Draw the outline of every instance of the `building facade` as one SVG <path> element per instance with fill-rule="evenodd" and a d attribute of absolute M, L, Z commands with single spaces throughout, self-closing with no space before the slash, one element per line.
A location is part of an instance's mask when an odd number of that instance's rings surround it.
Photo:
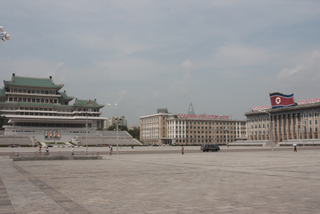
<path fill-rule="evenodd" d="M 127 126 L 127 121 L 125 117 L 126 116 L 120 116 L 122 117 L 118 117 L 120 119 L 118 120 L 117 121 L 117 117 L 115 117 L 109 118 L 108 119 L 104 121 L 104 125 L 105 129 L 107 129 L 112 126 L 112 127 L 116 127 L 116 126 L 118 122 L 118 126 Z"/>
<path fill-rule="evenodd" d="M 159 113 L 140 117 L 140 140 L 146 144 L 156 144 L 160 145 L 167 144 L 197 145 L 204 144 L 227 144 L 239 139 L 243 140 L 246 139 L 246 120 L 235 120 L 228 116 L 199 115 L 179 114 L 172 114 L 167 112 L 157 112 Z"/>
<path fill-rule="evenodd" d="M 11 135 L 16 134 L 25 135 L 34 133 L 35 131 L 43 133 L 47 140 L 53 140 L 54 138 L 61 139 L 61 135 L 65 129 L 74 129 L 75 132 L 81 132 L 86 131 L 86 126 L 91 130 L 103 128 L 103 121 L 108 118 L 99 117 L 101 114 L 100 109 L 105 106 L 98 104 L 96 100 L 84 100 L 76 99 L 73 105 L 69 104 L 74 98 L 67 95 L 66 91 L 60 92 L 61 88 L 65 85 L 54 83 L 51 76 L 48 78 L 39 78 L 21 77 L 13 74 L 11 80 L 12 81 L 4 81 L 4 88 L 0 89 L 0 111 L 1 115 L 9 119 L 10 126 L 5 126 L 5 135 Z"/>
<path fill-rule="evenodd" d="M 172 114 L 168 113 L 167 109 L 158 109 L 157 113 L 155 114 L 140 117 L 140 141 L 141 141 L 145 144 L 155 145 L 169 144 L 170 139 L 168 138 L 167 137 L 167 121 L 168 117 Z"/>
<path fill-rule="evenodd" d="M 273 143 L 279 143 L 287 141 L 304 141 L 308 140 L 317 141 L 319 138 L 319 131 L 320 127 L 319 122 L 320 106 L 320 102 L 314 103 L 310 102 L 310 103 L 300 105 L 296 105 L 292 107 L 274 109 L 254 110 L 244 113 L 247 118 L 247 130 L 248 140 L 258 141 L 267 140 L 269 141 L 272 138 Z"/>

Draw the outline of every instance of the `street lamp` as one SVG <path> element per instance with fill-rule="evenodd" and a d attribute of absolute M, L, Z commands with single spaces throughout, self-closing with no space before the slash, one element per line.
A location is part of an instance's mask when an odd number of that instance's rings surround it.
<path fill-rule="evenodd" d="M 268 112 L 264 110 L 259 110 L 259 112 L 265 113 L 269 115 L 270 125 L 270 138 L 272 150 L 273 152 L 273 141 L 272 128 L 271 113 Z"/>
<path fill-rule="evenodd" d="M 295 125 L 298 126 L 298 142 L 300 146 L 300 130 L 301 122 L 297 122 L 299 123 Z"/>
<path fill-rule="evenodd" d="M 92 112 L 90 111 L 92 110 L 87 108 L 86 111 L 87 109 L 86 114 L 86 154 L 88 154 L 88 111 Z"/>
<path fill-rule="evenodd" d="M 225 127 L 226 137 L 226 143 L 229 148 L 228 142 L 227 131 L 230 129 L 227 127 Z"/>
<path fill-rule="evenodd" d="M 0 26 L 0 39 L 3 41 L 10 40 L 10 35 L 6 32 L 4 30 L 3 26 Z"/>
<path fill-rule="evenodd" d="M 115 103 L 116 113 L 116 125 L 117 139 L 117 156 L 118 154 L 118 118 L 119 120 L 118 115 L 118 107 L 117 103 Z M 107 105 L 109 106 L 113 106 L 112 105 L 108 103 Z"/>

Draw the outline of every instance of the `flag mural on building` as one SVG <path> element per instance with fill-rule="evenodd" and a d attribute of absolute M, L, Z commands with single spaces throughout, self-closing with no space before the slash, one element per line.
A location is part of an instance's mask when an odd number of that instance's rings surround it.
<path fill-rule="evenodd" d="M 287 95 L 279 92 L 270 93 L 269 91 L 270 98 L 272 109 L 279 108 L 294 106 L 295 105 L 294 100 L 293 98 L 294 94 Z"/>

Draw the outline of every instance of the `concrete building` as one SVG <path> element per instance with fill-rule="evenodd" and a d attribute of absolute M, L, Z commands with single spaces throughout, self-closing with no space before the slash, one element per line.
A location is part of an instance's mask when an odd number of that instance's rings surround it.
<path fill-rule="evenodd" d="M 21 135 L 38 136 L 39 140 L 52 141 L 69 140 L 71 135 L 83 135 L 87 132 L 86 127 L 86 123 L 88 126 L 88 132 L 93 132 L 97 129 L 103 128 L 103 121 L 108 118 L 101 117 L 100 109 L 105 106 L 97 103 L 96 99 L 88 100 L 84 100 L 76 99 L 73 105 L 69 104 L 74 98 L 67 95 L 66 91 L 60 91 L 64 84 L 54 84 L 51 76 L 48 78 L 39 78 L 21 77 L 13 74 L 10 81 L 4 81 L 4 88 L 0 89 L 0 114 L 9 119 L 10 126 L 5 126 L 5 135 Z M 67 140 L 64 135 L 69 135 Z"/>
<path fill-rule="evenodd" d="M 208 115 L 178 114 L 168 113 L 167 109 L 158 109 L 157 113 L 140 117 L 140 140 L 146 144 L 156 144 L 160 145 L 167 144 L 177 144 L 190 145 L 196 144 L 198 145 L 206 143 L 211 144 L 215 143 L 220 144 L 227 144 L 239 139 L 243 140 L 246 139 L 246 120 L 235 120 L 228 116 Z"/>
<path fill-rule="evenodd" d="M 117 117 L 111 117 L 113 118 L 109 118 L 104 121 L 104 125 L 105 129 L 107 129 L 111 126 L 112 126 L 116 127 L 117 121 Z M 127 126 L 127 121 L 125 117 L 126 116 L 121 116 L 120 118 L 119 116 L 118 125 L 119 126 Z"/>
<path fill-rule="evenodd" d="M 272 135 L 273 143 L 279 145 L 292 145 L 293 143 L 302 144 L 319 144 L 319 131 L 320 127 L 319 122 L 320 106 L 320 102 L 311 101 L 306 103 L 301 104 L 291 107 L 274 109 L 254 110 L 245 113 L 247 120 L 247 129 L 248 141 L 270 141 Z"/>
<path fill-rule="evenodd" d="M 129 124 L 128 126 L 128 130 L 134 130 L 138 128 L 135 124 Z"/>

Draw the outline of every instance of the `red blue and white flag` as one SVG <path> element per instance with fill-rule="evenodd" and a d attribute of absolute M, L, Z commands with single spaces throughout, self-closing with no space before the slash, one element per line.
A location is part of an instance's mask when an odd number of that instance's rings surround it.
<path fill-rule="evenodd" d="M 294 106 L 295 105 L 294 100 L 293 98 L 294 94 L 287 95 L 277 92 L 273 92 L 275 93 L 268 93 L 270 94 L 270 98 L 272 109 L 279 108 Z"/>

